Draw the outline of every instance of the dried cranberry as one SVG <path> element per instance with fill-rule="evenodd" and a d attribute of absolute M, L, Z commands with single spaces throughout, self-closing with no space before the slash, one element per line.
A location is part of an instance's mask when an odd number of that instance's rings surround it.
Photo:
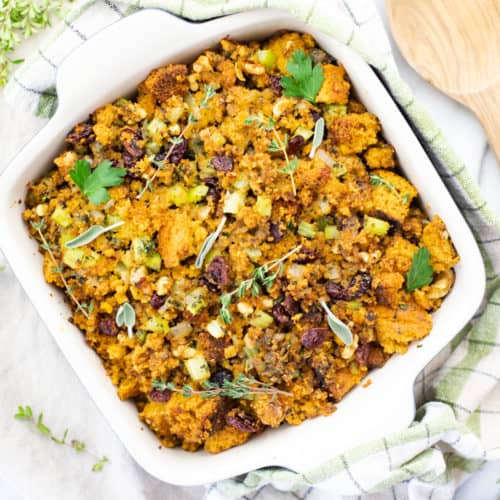
<path fill-rule="evenodd" d="M 278 304 L 274 305 L 272 310 L 272 314 L 275 320 L 279 325 L 284 326 L 290 326 L 291 324 L 290 317 L 284 306 L 281 304 Z"/>
<path fill-rule="evenodd" d="M 270 225 L 270 232 L 272 239 L 273 242 L 278 242 L 282 240 L 284 235 L 281 230 L 280 228 L 280 224 L 277 222 L 271 222 Z"/>
<path fill-rule="evenodd" d="M 326 291 L 330 298 L 335 301 L 342 300 L 351 300 L 351 296 L 348 289 L 345 289 L 341 284 L 336 282 L 332 280 L 328 280 L 325 286 Z"/>
<path fill-rule="evenodd" d="M 323 344 L 327 337 L 329 330 L 323 327 L 315 327 L 317 328 L 312 328 L 304 332 L 301 337 L 300 340 L 303 346 L 307 349 L 314 349 L 319 347 Z"/>
<path fill-rule="evenodd" d="M 366 343 L 362 343 L 357 349 L 355 353 L 356 360 L 357 360 L 359 364 L 363 366 L 367 366 L 368 362 L 368 358 L 370 351 L 370 345 Z"/>
<path fill-rule="evenodd" d="M 316 250 L 312 248 L 308 247 L 302 247 L 299 252 L 299 257 L 295 259 L 295 262 L 299 264 L 304 264 L 312 262 L 318 258 L 318 255 Z"/>
<path fill-rule="evenodd" d="M 88 145 L 95 140 L 95 135 L 92 124 L 89 122 L 86 122 L 76 125 L 73 130 L 70 132 L 66 138 L 66 142 L 75 146 L 84 146 Z"/>
<path fill-rule="evenodd" d="M 292 316 L 298 313 L 299 309 L 299 304 L 296 300 L 295 301 L 291 295 L 287 294 L 281 304 L 287 313 Z"/>
<path fill-rule="evenodd" d="M 380 284 L 375 288 L 375 294 L 378 304 L 383 305 L 389 305 L 390 303 L 390 299 L 386 292 L 385 288 Z"/>
<path fill-rule="evenodd" d="M 218 185 L 218 178 L 215 176 L 211 176 L 213 177 L 209 177 L 205 178 L 202 180 L 205 185 L 209 187 L 217 187 Z"/>
<path fill-rule="evenodd" d="M 213 199 L 215 205 L 216 204 L 220 201 L 220 200 L 222 196 L 222 192 L 220 188 L 218 186 L 218 178 L 214 176 L 215 177 L 210 177 L 203 179 L 204 184 L 209 187 L 209 189 L 207 195 Z"/>
<path fill-rule="evenodd" d="M 98 327 L 101 334 L 109 336 L 116 336 L 118 333 L 118 329 L 115 322 L 113 318 L 109 317 L 105 317 L 99 320 Z"/>
<path fill-rule="evenodd" d="M 301 135 L 298 135 L 291 138 L 288 143 L 287 149 L 287 153 L 290 155 L 296 155 L 301 151 L 305 144 L 305 140 L 304 139 Z"/>
<path fill-rule="evenodd" d="M 226 285 L 230 283 L 229 270 L 228 266 L 225 261 L 223 257 L 217 255 L 210 263 L 207 268 L 207 277 L 209 281 L 217 285 L 222 286 Z"/>
<path fill-rule="evenodd" d="M 220 290 L 219 289 L 218 285 L 213 283 L 209 281 L 207 277 L 203 276 L 200 279 L 200 283 L 208 288 L 209 291 L 213 292 L 217 292 Z"/>
<path fill-rule="evenodd" d="M 211 160 L 212 164 L 217 171 L 225 172 L 229 172 L 233 170 L 234 166 L 233 158 L 231 156 L 217 155 Z"/>
<path fill-rule="evenodd" d="M 174 144 L 170 153 L 168 157 L 168 162 L 172 163 L 176 165 L 180 163 L 180 162 L 184 157 L 187 151 L 188 141 L 183 137 Z"/>
<path fill-rule="evenodd" d="M 230 382 L 234 379 L 233 378 L 232 372 L 226 369 L 220 369 L 211 375 L 210 380 L 210 382 L 216 384 L 220 387 L 222 387 L 223 386 L 225 381 Z"/>
<path fill-rule="evenodd" d="M 166 296 L 159 295 L 155 292 L 154 291 L 150 300 L 150 304 L 154 309 L 158 309 L 162 307 L 165 304 L 166 300 Z"/>
<path fill-rule="evenodd" d="M 150 399 L 155 402 L 165 402 L 169 401 L 172 395 L 172 390 L 171 392 L 168 388 L 163 391 L 162 391 L 158 389 L 152 389 L 150 393 Z"/>
<path fill-rule="evenodd" d="M 313 117 L 314 122 L 316 122 L 322 117 L 321 113 L 317 111 L 311 110 L 310 112 L 312 119 Z"/>
<path fill-rule="evenodd" d="M 226 423 L 231 426 L 241 431 L 246 432 L 256 432 L 259 430 L 259 426 L 256 423 L 253 418 L 247 415 L 243 414 L 238 414 L 234 415 L 226 415 Z"/>
<path fill-rule="evenodd" d="M 136 142 L 142 138 L 142 135 L 140 131 L 137 131 L 130 128 L 125 128 L 121 133 L 125 135 L 126 139 L 122 139 L 123 149 L 123 163 L 126 168 L 131 168 L 143 157 L 145 153 L 143 149 L 138 146 Z"/>
<path fill-rule="evenodd" d="M 281 77 L 275 76 L 271 76 L 270 79 L 270 84 L 271 88 L 277 96 L 281 96 L 283 91 L 283 88 L 281 84 Z"/>
<path fill-rule="evenodd" d="M 314 325 L 319 325 L 323 322 L 323 318 L 324 316 L 323 312 L 319 307 L 313 306 L 311 309 L 306 312 L 303 316 L 303 321 Z"/>
<path fill-rule="evenodd" d="M 348 288 L 352 298 L 358 298 L 367 293 L 371 286 L 372 279 L 370 274 L 366 272 L 359 272 L 352 278 L 349 284 Z"/>

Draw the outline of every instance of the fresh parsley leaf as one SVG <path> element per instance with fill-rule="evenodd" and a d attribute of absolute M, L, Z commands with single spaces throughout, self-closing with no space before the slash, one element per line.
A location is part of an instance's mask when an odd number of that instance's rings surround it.
<path fill-rule="evenodd" d="M 78 186 L 82 192 L 89 200 L 92 204 L 97 205 L 108 201 L 110 197 L 106 188 L 119 185 L 123 183 L 123 178 L 126 173 L 126 169 L 113 167 L 111 162 L 107 160 L 102 162 L 92 171 L 90 163 L 86 160 L 77 160 L 75 163 L 75 168 L 69 172 L 71 178 Z"/>
<path fill-rule="evenodd" d="M 91 167 L 90 163 L 86 160 L 76 160 L 74 169 L 70 170 L 69 174 L 72 179 L 78 186 L 84 192 L 86 178 L 87 179 L 91 174 Z"/>
<path fill-rule="evenodd" d="M 287 71 L 291 74 L 281 77 L 281 85 L 283 89 L 283 94 L 292 97 L 303 98 L 315 104 L 315 100 L 324 80 L 324 73 L 322 67 L 318 64 L 313 67 L 313 62 L 311 57 L 307 55 L 301 50 L 296 50 L 293 54 L 291 58 L 287 63 Z"/>
<path fill-rule="evenodd" d="M 410 292 L 430 284 L 432 281 L 434 271 L 430 263 L 430 253 L 428 249 L 424 247 L 422 247 L 414 254 L 411 268 L 407 274 L 406 285 L 407 290 Z"/>

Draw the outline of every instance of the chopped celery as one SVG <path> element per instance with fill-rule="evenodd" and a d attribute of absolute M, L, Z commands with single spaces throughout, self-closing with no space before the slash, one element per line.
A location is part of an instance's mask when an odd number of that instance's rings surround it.
<path fill-rule="evenodd" d="M 73 248 L 71 249 L 65 249 L 63 256 L 63 262 L 69 267 L 76 270 L 79 266 L 86 267 L 91 267 L 95 265 L 98 259 L 98 254 L 92 251 L 88 256 L 84 249 L 78 248 Z"/>
<path fill-rule="evenodd" d="M 373 217 L 365 215 L 364 220 L 364 228 L 369 232 L 375 235 L 382 236 L 386 235 L 390 228 L 390 225 L 387 221 Z"/>
<path fill-rule="evenodd" d="M 191 378 L 195 381 L 200 381 L 208 379 L 210 376 L 210 370 L 206 360 L 202 353 L 198 353 L 193 357 L 185 361 L 185 365 L 188 372 Z"/>
<path fill-rule="evenodd" d="M 155 270 L 153 271 L 158 271 L 161 269 L 162 265 L 162 259 L 159 253 L 155 252 L 150 255 L 147 256 L 145 260 L 145 265 L 150 269 Z"/>
<path fill-rule="evenodd" d="M 156 134 L 161 134 L 167 129 L 167 125 L 162 121 L 156 118 L 153 118 L 146 127 L 146 130 L 149 136 L 150 137 L 154 138 Z"/>
<path fill-rule="evenodd" d="M 225 198 L 223 209 L 223 213 L 236 214 L 244 207 L 245 203 L 246 196 L 242 193 L 238 192 L 227 192 Z"/>
<path fill-rule="evenodd" d="M 361 302 L 359 301 L 354 300 L 347 302 L 347 308 L 354 311 L 360 310 L 361 306 Z"/>
<path fill-rule="evenodd" d="M 272 208 L 272 199 L 266 196 L 257 196 L 257 200 L 254 208 L 256 212 L 260 215 L 264 217 L 269 217 L 271 216 Z"/>
<path fill-rule="evenodd" d="M 176 206 L 180 206 L 188 203 L 188 193 L 185 187 L 179 184 L 175 184 L 168 188 L 168 200 Z"/>
<path fill-rule="evenodd" d="M 186 308 L 191 314 L 195 315 L 199 313 L 202 309 L 206 307 L 206 303 L 204 299 L 204 293 L 205 293 L 203 288 L 196 288 L 186 295 L 184 301 Z"/>
<path fill-rule="evenodd" d="M 112 214 L 107 214 L 105 218 L 105 224 L 106 226 L 110 226 L 117 223 L 121 221 L 120 216 Z"/>
<path fill-rule="evenodd" d="M 330 116 L 342 116 L 347 114 L 347 105 L 339 104 L 331 104 L 327 106 L 326 114 Z"/>
<path fill-rule="evenodd" d="M 146 144 L 146 149 L 149 154 L 155 154 L 160 152 L 161 147 L 158 143 L 151 141 Z"/>
<path fill-rule="evenodd" d="M 262 252 L 260 249 L 254 248 L 247 248 L 246 247 L 245 252 L 248 256 L 252 262 L 256 262 L 257 263 L 262 256 Z"/>
<path fill-rule="evenodd" d="M 154 243 L 146 237 L 139 237 L 133 239 L 131 245 L 134 261 L 139 264 L 142 264 L 146 262 L 146 258 L 151 254 L 154 249 Z"/>
<path fill-rule="evenodd" d="M 255 327 L 263 329 L 269 327 L 273 322 L 273 317 L 263 311 L 257 310 L 254 316 L 250 321 L 250 324 Z"/>
<path fill-rule="evenodd" d="M 295 131 L 295 135 L 302 136 L 306 142 L 307 141 L 313 136 L 313 131 L 308 129 L 303 128 L 299 128 Z"/>
<path fill-rule="evenodd" d="M 205 198 L 207 194 L 209 189 L 208 186 L 200 184 L 190 189 L 187 195 L 187 202 L 190 203 L 196 203 L 200 202 L 203 198 Z"/>
<path fill-rule="evenodd" d="M 340 233 L 336 225 L 327 225 L 324 230 L 325 239 L 329 240 L 338 238 L 340 235 Z"/>
<path fill-rule="evenodd" d="M 63 247 L 64 247 L 65 243 L 75 238 L 77 236 L 71 231 L 65 231 L 63 232 L 62 232 L 59 240 L 60 242 L 60 246 Z"/>
<path fill-rule="evenodd" d="M 208 323 L 206 328 L 207 328 L 208 333 L 213 337 L 217 339 L 221 338 L 225 335 L 225 331 L 224 330 L 217 319 L 215 319 Z"/>
<path fill-rule="evenodd" d="M 217 256 L 221 254 L 221 251 L 217 249 L 213 249 L 212 248 L 205 258 L 205 264 L 207 265 Z"/>
<path fill-rule="evenodd" d="M 169 330 L 169 325 L 168 321 L 160 316 L 156 316 L 154 317 L 150 317 L 145 324 L 142 329 L 149 332 L 163 333 L 167 333 Z"/>
<path fill-rule="evenodd" d="M 276 56 L 272 50 L 259 50 L 257 53 L 257 59 L 259 63 L 265 66 L 268 70 L 272 68 L 274 65 L 276 61 Z"/>
<path fill-rule="evenodd" d="M 66 209 L 59 205 L 54 211 L 50 217 L 59 225 L 64 228 L 65 228 L 72 224 L 73 220 L 70 214 L 69 209 Z"/>
<path fill-rule="evenodd" d="M 304 221 L 299 222 L 298 230 L 298 234 L 311 239 L 315 237 L 316 233 L 315 226 L 312 224 L 308 223 Z"/>

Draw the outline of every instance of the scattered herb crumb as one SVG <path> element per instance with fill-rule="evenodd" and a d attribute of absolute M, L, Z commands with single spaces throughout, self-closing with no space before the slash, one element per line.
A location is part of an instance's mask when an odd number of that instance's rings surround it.
<path fill-rule="evenodd" d="M 56 437 L 48 426 L 44 422 L 43 412 L 39 414 L 35 421 L 33 410 L 30 405 L 25 406 L 18 406 L 18 410 L 14 417 L 15 419 L 28 422 L 42 434 L 46 436 L 56 443 L 62 445 L 72 448 L 77 452 L 84 452 L 96 460 L 91 470 L 95 472 L 102 471 L 105 463 L 109 462 L 109 459 L 105 456 L 99 456 L 88 450 L 85 443 L 79 440 L 74 439 L 70 441 L 67 441 L 69 429 L 65 430 L 61 438 Z"/>
<path fill-rule="evenodd" d="M 406 284 L 406 289 L 410 292 L 428 285 L 432 282 L 434 271 L 430 263 L 430 253 L 428 249 L 422 246 L 413 256 L 412 265 L 407 275 Z"/>

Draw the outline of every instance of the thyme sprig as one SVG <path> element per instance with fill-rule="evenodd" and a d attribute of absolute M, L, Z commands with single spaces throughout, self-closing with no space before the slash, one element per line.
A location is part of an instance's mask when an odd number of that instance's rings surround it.
<path fill-rule="evenodd" d="M 9 54 L 19 46 L 23 39 L 29 38 L 36 32 L 51 26 L 51 21 L 54 17 L 63 13 L 64 9 L 65 0 L 40 0 L 36 1 L 24 0 L 2 0 L 0 3 L 0 87 L 6 84 L 13 66 L 22 63 L 24 59 L 10 59 Z"/>
<path fill-rule="evenodd" d="M 298 157 L 294 156 L 290 159 L 287 151 L 288 145 L 288 136 L 285 134 L 282 138 L 277 130 L 275 124 L 275 120 L 271 117 L 265 117 L 261 115 L 251 115 L 246 118 L 245 123 L 247 125 L 254 125 L 266 131 L 272 132 L 274 138 L 267 149 L 271 152 L 280 152 L 283 154 L 285 161 L 285 166 L 279 170 L 279 173 L 289 175 L 291 183 L 293 195 L 296 196 L 296 186 L 294 177 L 294 173 L 297 169 L 299 165 Z"/>
<path fill-rule="evenodd" d="M 86 445 L 83 441 L 75 439 L 68 441 L 67 440 L 69 429 L 65 430 L 61 438 L 57 438 L 49 427 L 43 421 L 43 413 L 40 413 L 35 420 L 32 408 L 28 405 L 26 406 L 18 406 L 18 410 L 14 417 L 15 419 L 29 422 L 32 425 L 42 434 L 46 436 L 59 445 L 63 445 L 71 448 L 78 452 L 84 452 L 94 458 L 96 461 L 92 467 L 92 471 L 97 472 L 102 470 L 104 466 L 110 460 L 105 456 L 99 456 L 87 449 Z"/>
<path fill-rule="evenodd" d="M 240 298 L 244 297 L 249 290 L 254 297 L 259 295 L 263 287 L 270 289 L 273 285 L 277 277 L 282 273 L 283 267 L 283 262 L 301 249 L 302 245 L 299 245 L 280 258 L 272 260 L 256 268 L 253 272 L 250 278 L 240 282 L 237 288 L 230 292 L 220 295 L 220 301 L 221 305 L 220 312 L 221 319 L 227 324 L 232 322 L 232 316 L 229 308 L 233 296 Z"/>
<path fill-rule="evenodd" d="M 186 125 L 179 135 L 171 139 L 171 145 L 164 158 L 161 162 L 155 162 L 156 168 L 151 178 L 147 179 L 143 188 L 136 197 L 137 200 L 141 199 L 145 192 L 151 189 L 153 183 L 160 171 L 164 169 L 176 146 L 180 144 L 188 131 L 197 121 L 193 113 L 189 113 L 188 121 Z M 200 103 L 200 109 L 208 109 L 209 105 L 208 104 L 211 99 L 216 95 L 216 92 L 212 85 L 204 85 L 204 95 Z"/>
<path fill-rule="evenodd" d="M 163 391 L 167 390 L 180 393 L 185 397 L 190 397 L 197 394 L 204 398 L 210 398 L 219 396 L 223 396 L 235 399 L 254 399 L 254 397 L 263 394 L 272 395 L 274 399 L 277 395 L 293 396 L 290 392 L 283 391 L 273 386 L 272 384 L 260 382 L 253 377 L 249 377 L 243 374 L 239 374 L 233 381 L 225 380 L 222 385 L 207 381 L 203 382 L 203 390 L 195 390 L 191 385 L 186 384 L 179 388 L 172 383 L 159 379 L 154 380 L 152 384 L 153 389 Z"/>
<path fill-rule="evenodd" d="M 54 265 L 53 272 L 59 275 L 68 295 L 74 303 L 79 311 L 88 319 L 89 318 L 89 314 L 73 293 L 73 289 L 69 285 L 63 274 L 63 265 L 58 263 L 52 251 L 51 246 L 46 239 L 42 231 L 45 226 L 45 222 L 43 219 L 39 222 L 31 222 L 31 226 L 36 230 L 42 242 L 41 248 L 47 252 L 51 260 Z"/>

